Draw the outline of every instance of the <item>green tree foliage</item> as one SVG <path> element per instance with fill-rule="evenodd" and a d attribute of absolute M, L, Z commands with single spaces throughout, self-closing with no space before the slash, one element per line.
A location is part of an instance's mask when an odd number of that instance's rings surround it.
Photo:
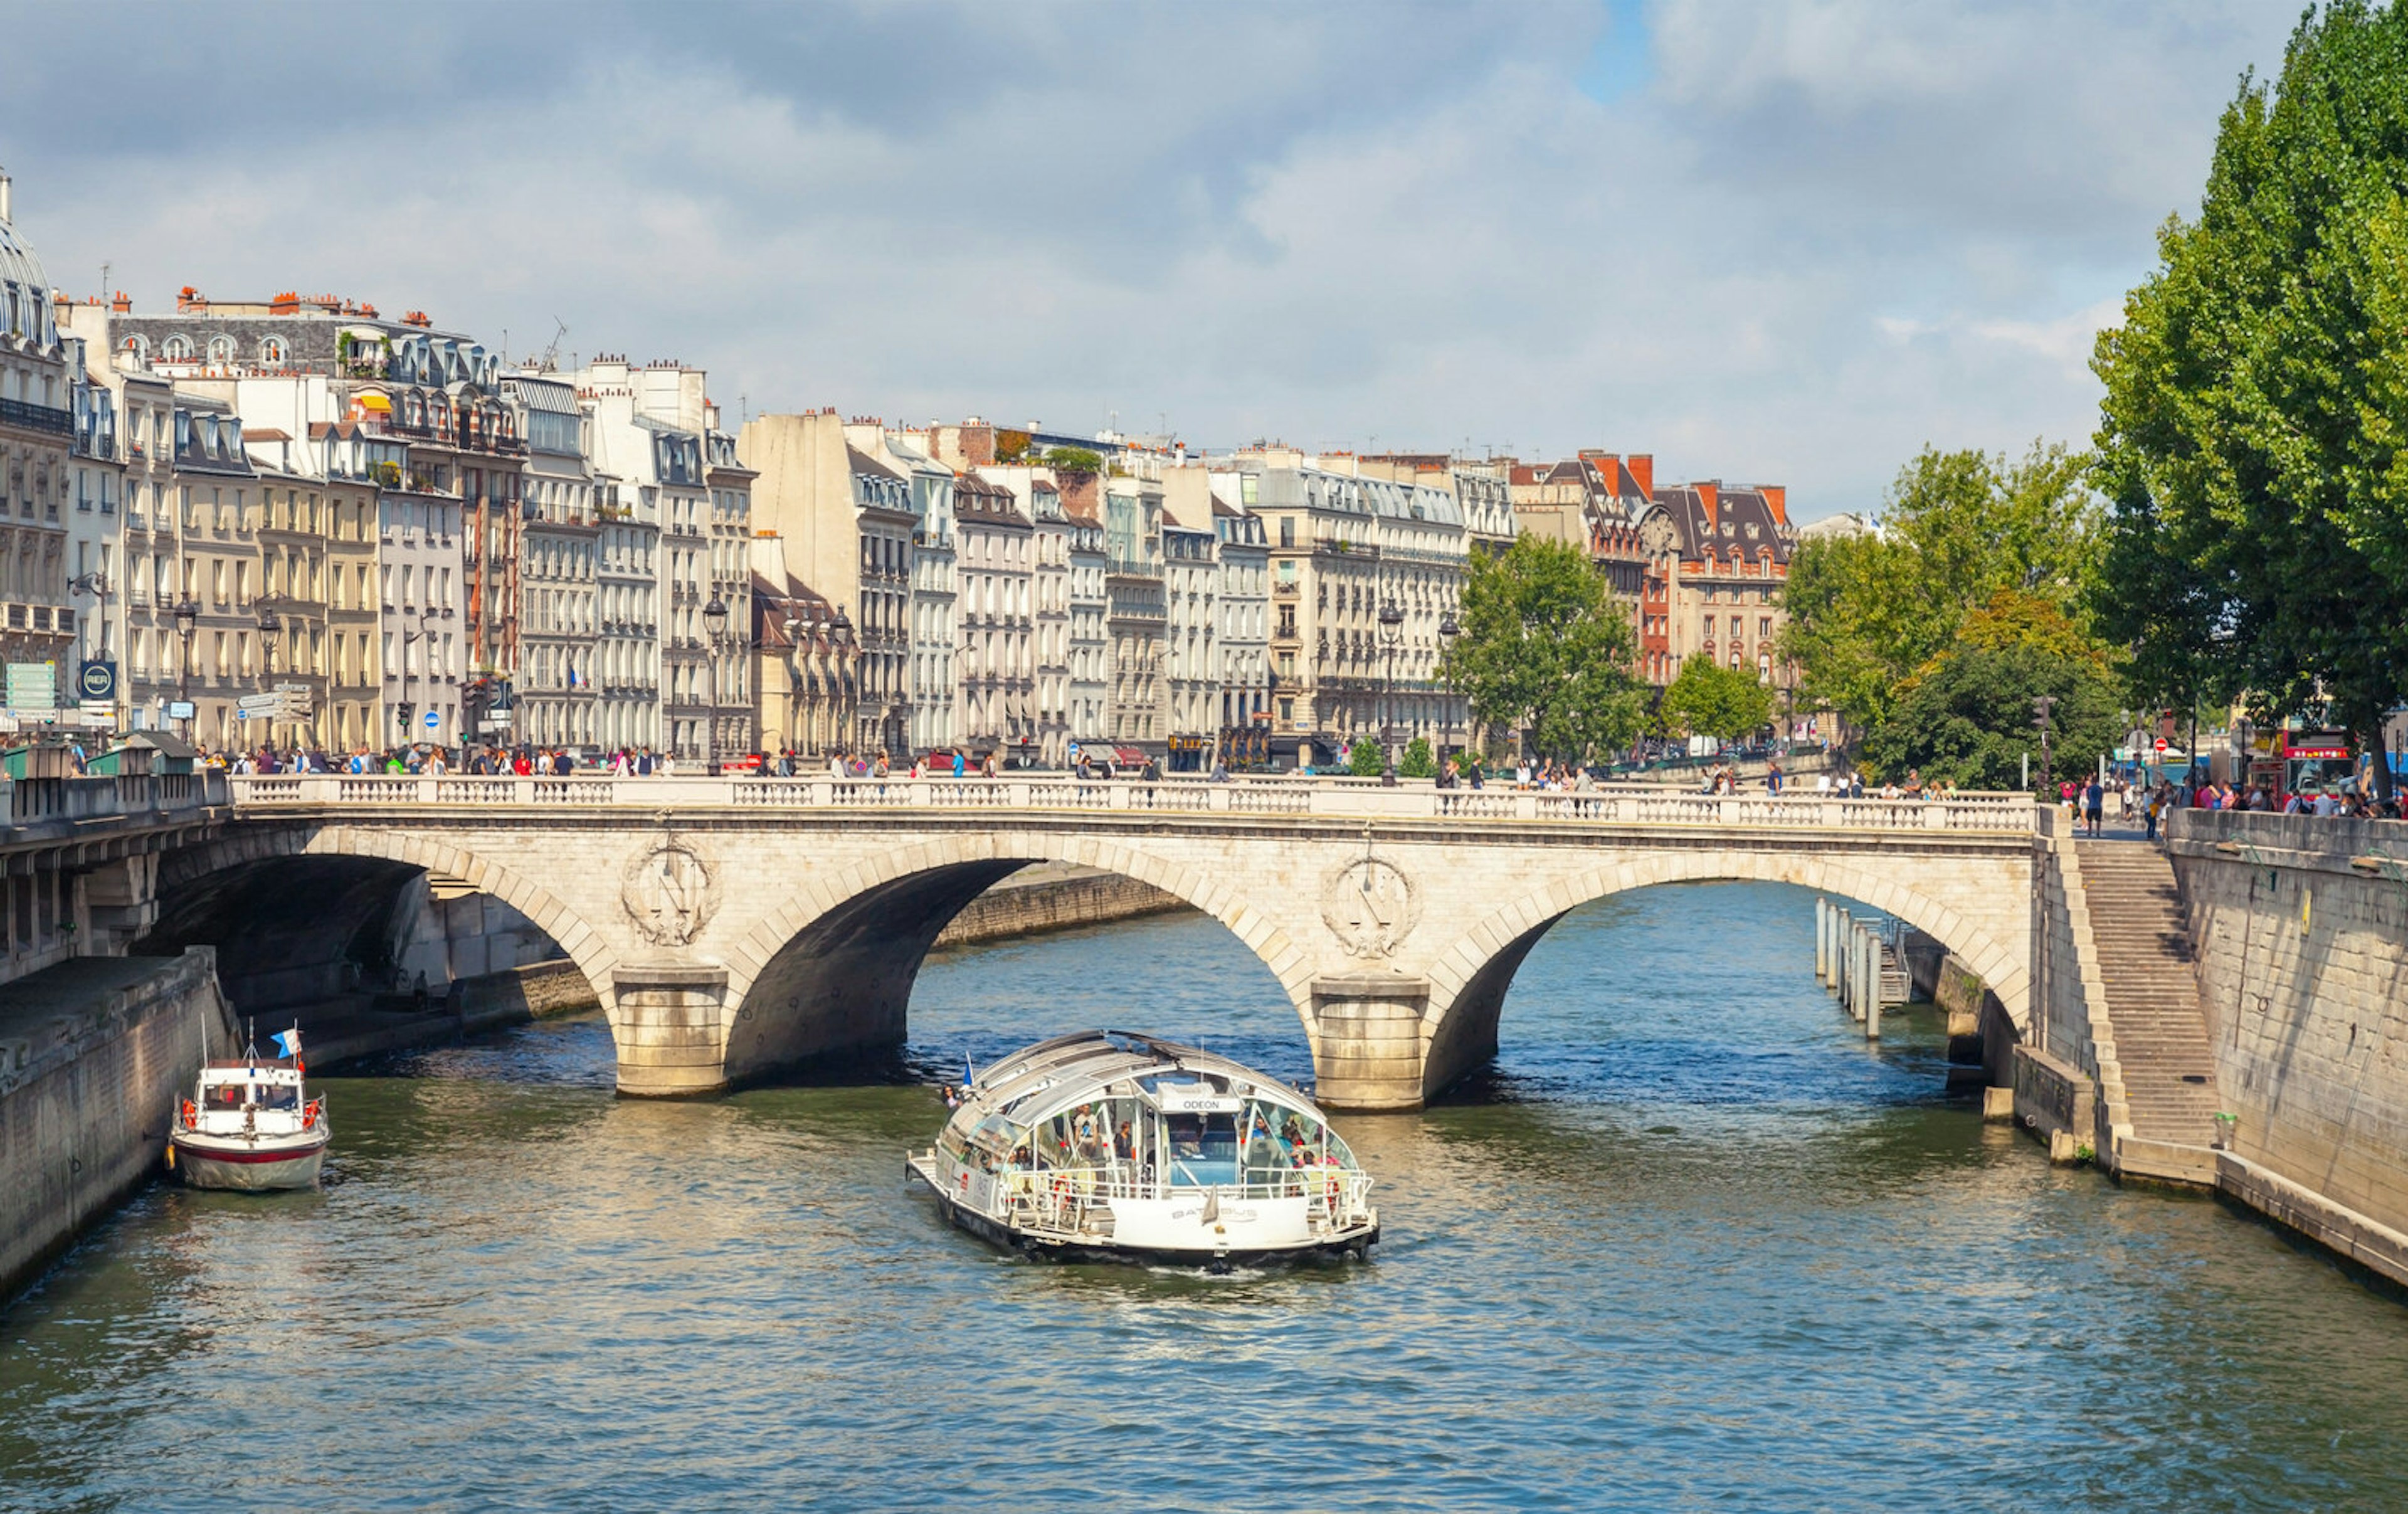
<path fill-rule="evenodd" d="M 1089 449 L 1071 447 L 1054 447 L 1046 451 L 1040 457 L 1041 464 L 1059 473 L 1094 475 L 1103 471 L 1104 462 L 1101 454 Z"/>
<path fill-rule="evenodd" d="M 2035 781 L 2040 776 L 2040 736 L 2032 701 L 2041 695 L 2052 695 L 2050 771 L 2058 778 L 2091 771 L 2125 730 L 2115 679 L 2099 660 L 2088 656 L 2065 656 L 2023 642 L 1984 646 L 1960 641 L 1901 697 L 1893 712 L 1864 742 L 1864 757 L 1871 771 L 1899 781 L 1916 771 L 1928 783 L 1946 781 L 1970 789 L 2010 789 L 2019 786 L 2024 757 L 2030 756 Z"/>
<path fill-rule="evenodd" d="M 1531 755 L 1577 760 L 1627 747 L 1645 724 L 1646 687 L 1631 671 L 1637 643 L 1627 607 L 1610 593 L 1604 579 L 1580 548 L 1524 535 L 1500 555 L 1473 555 L 1462 595 L 1459 635 L 1445 651 L 1440 670 L 1450 686 L 1466 698 L 1476 720 L 1493 727 L 1519 729 Z"/>
<path fill-rule="evenodd" d="M 1721 666 L 1704 656 L 1687 657 L 1658 702 L 1658 716 L 1680 734 L 1713 737 L 1729 742 L 1751 734 L 1769 724 L 1772 715 L 1772 692 L 1750 670 Z"/>
<path fill-rule="evenodd" d="M 2101 334 L 2092 366 L 2107 384 L 2098 441 L 2100 483 L 2114 512 L 2107 565 L 2095 599 L 2101 628 L 2134 648 L 2134 668 L 2151 694 L 2173 704 L 2247 692 L 2261 717 L 2294 713 L 2321 694 L 2361 743 L 2371 741 L 2408 674 L 2408 8 L 2339 0 L 2301 19 L 2273 86 L 2247 77 L 2223 118 L 2198 217 L 2170 220 L 2159 235 L 2160 267 L 2128 297 L 2123 326 Z"/>
<path fill-rule="evenodd" d="M 1810 703 L 1836 711 L 1859 729 L 1878 726 L 1914 672 L 1948 648 L 1965 616 L 2003 589 L 2033 594 L 2071 611 L 2078 607 L 2095 572 L 2101 512 L 2086 483 L 2086 457 L 2037 440 L 2019 462 L 1973 451 L 1944 453 L 1928 447 L 1901 470 L 1886 496 L 1875 533 L 1810 539 L 1795 553 L 1782 598 L 1789 617 L 1782 653 L 1799 666 L 1801 693 Z"/>
<path fill-rule="evenodd" d="M 1357 740 L 1349 752 L 1347 765 L 1350 774 L 1359 777 L 1377 777 L 1383 775 L 1386 763 L 1385 755 L 1379 744 L 1366 736 Z"/>
<path fill-rule="evenodd" d="M 1399 758 L 1398 771 L 1400 777 L 1411 778 L 1430 778 L 1436 776 L 1438 769 L 1436 757 L 1430 743 L 1426 737 L 1416 736 L 1408 743 Z"/>

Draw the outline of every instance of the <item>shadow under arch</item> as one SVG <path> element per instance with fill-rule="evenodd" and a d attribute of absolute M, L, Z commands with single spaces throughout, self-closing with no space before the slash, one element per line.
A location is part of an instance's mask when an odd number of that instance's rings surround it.
<path fill-rule="evenodd" d="M 380 889 L 388 909 L 416 875 L 430 873 L 454 878 L 510 906 L 546 934 L 583 974 L 618 1032 L 611 975 L 618 959 L 596 934 L 553 895 L 513 871 L 448 844 L 407 832 L 331 825 L 257 827 L 166 856 L 158 878 L 161 916 L 136 945 L 138 952 L 195 944 L 221 946 L 221 978 L 236 976 L 241 963 L 226 960 L 229 943 L 240 957 L 251 955 L 250 940 L 321 951 L 338 935 L 347 950 L 372 923 Z M 308 923 L 313 912 L 324 920 L 314 931 Z M 345 953 L 324 954 L 330 964 Z"/>
<path fill-rule="evenodd" d="M 945 926 L 980 893 L 1026 865 L 1053 862 L 1092 867 L 1154 887 L 1219 921 L 1265 964 L 1287 996 L 1309 1037 L 1312 1034 L 1310 959 L 1270 918 L 1199 871 L 1110 838 L 1053 838 L 1026 832 L 984 833 L 966 831 L 872 858 L 810 884 L 796 900 L 756 924 L 732 955 L 726 1001 L 725 1067 L 729 1082 L 750 1081 L 807 1061 L 888 1054 L 904 1045 L 910 992 L 925 957 Z"/>
<path fill-rule="evenodd" d="M 1514 975 L 1541 937 L 1574 908 L 1612 894 L 1665 884 L 1690 882 L 1768 882 L 1788 884 L 1862 902 L 1927 932 L 1972 967 L 1997 996 L 2019 1039 L 2028 1034 L 2028 968 L 2016 948 L 1957 910 L 1851 862 L 1812 855 L 1668 853 L 1640 861 L 1605 864 L 1520 897 L 1487 916 L 1440 955 L 1423 1023 L 1425 1099 L 1432 1097 L 1496 1057 L 1501 1008 Z"/>

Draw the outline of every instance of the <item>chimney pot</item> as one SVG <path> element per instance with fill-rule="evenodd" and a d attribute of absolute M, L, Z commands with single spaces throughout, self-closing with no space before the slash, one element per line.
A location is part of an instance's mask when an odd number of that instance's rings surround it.
<path fill-rule="evenodd" d="M 12 180 L 4 168 L 0 168 L 0 223 L 9 223 L 12 219 L 11 190 Z"/>

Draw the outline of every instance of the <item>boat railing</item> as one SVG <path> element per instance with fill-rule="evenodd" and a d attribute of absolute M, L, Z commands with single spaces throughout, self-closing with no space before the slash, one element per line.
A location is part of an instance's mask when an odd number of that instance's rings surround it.
<path fill-rule="evenodd" d="M 1224 1204 L 1304 1197 L 1319 1200 L 1314 1209 L 1330 1223 L 1340 1227 L 1367 1216 L 1371 1175 L 1357 1169 L 1325 1166 L 1246 1168 L 1239 1181 L 1203 1184 L 1168 1183 L 1126 1166 L 1018 1170 L 997 1175 L 1013 1218 L 1032 1228 L 1074 1232 L 1082 1228 L 1084 1211 L 1117 1199 L 1155 1201 L 1192 1196 L 1199 1202 L 1216 1196 Z"/>

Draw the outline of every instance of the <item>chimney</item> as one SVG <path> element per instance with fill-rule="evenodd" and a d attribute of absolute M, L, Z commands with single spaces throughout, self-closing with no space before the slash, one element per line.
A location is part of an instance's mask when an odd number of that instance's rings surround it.
<path fill-rule="evenodd" d="M 1652 454 L 1630 454 L 1624 463 L 1642 496 L 1652 497 L 1654 492 Z"/>
<path fill-rule="evenodd" d="M 132 310 L 130 296 L 122 291 L 114 294 L 110 306 L 112 312 L 118 314 L 130 314 Z"/>
<path fill-rule="evenodd" d="M 11 180 L 5 169 L 0 169 L 0 223 L 11 222 Z"/>
<path fill-rule="evenodd" d="M 1759 490 L 1769 504 L 1776 525 L 1785 526 L 1787 523 L 1785 513 L 1785 485 L 1760 485 Z"/>

